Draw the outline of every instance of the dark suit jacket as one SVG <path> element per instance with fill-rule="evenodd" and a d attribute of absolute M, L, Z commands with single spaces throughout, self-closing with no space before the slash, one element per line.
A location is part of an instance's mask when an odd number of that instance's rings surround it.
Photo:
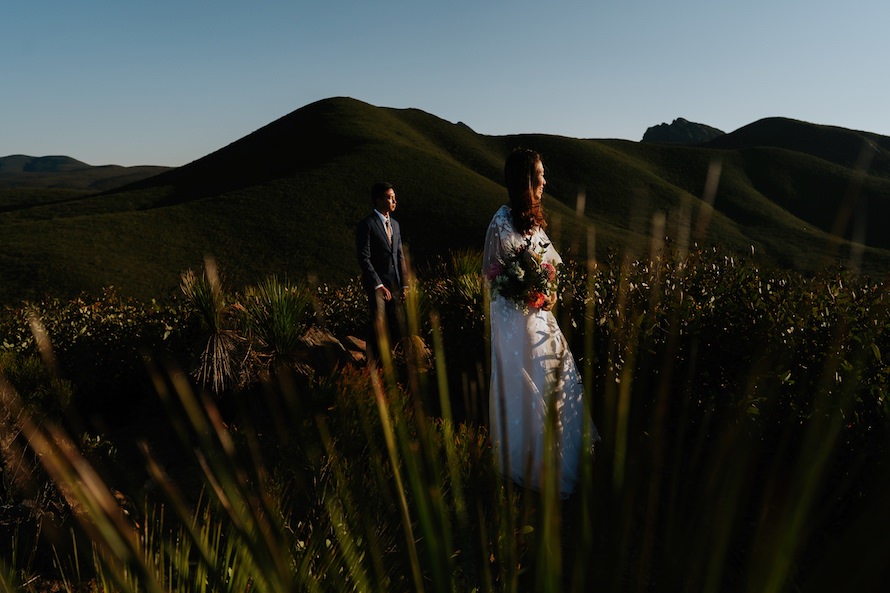
<path fill-rule="evenodd" d="M 356 233 L 356 244 L 358 260 L 362 273 L 362 283 L 367 292 L 373 292 L 376 286 L 383 284 L 395 295 L 405 284 L 407 278 L 403 256 L 400 227 L 397 221 L 390 216 L 390 223 L 393 235 L 391 244 L 383 223 L 376 211 L 372 211 L 370 215 L 360 221 L 357 226 Z"/>

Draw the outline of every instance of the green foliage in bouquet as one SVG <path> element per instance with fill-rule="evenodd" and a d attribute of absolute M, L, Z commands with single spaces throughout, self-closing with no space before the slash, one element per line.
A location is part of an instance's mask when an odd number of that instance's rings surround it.
<path fill-rule="evenodd" d="M 519 309 L 526 313 L 532 310 L 541 309 L 547 302 L 547 297 L 557 291 L 559 283 L 557 266 L 545 260 L 544 255 L 549 244 L 541 242 L 535 245 L 530 237 L 525 242 L 492 264 L 485 274 L 493 296 L 502 296 L 511 302 Z"/>

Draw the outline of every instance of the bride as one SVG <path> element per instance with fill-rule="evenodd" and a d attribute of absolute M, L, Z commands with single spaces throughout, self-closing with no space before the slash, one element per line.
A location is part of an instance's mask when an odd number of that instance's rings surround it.
<path fill-rule="evenodd" d="M 521 486 L 541 490 L 555 471 L 561 497 L 569 497 L 578 479 L 578 465 L 582 448 L 599 439 L 595 426 L 590 425 L 590 441 L 583 438 L 584 416 L 583 388 L 575 361 L 551 310 L 556 301 L 555 269 L 563 262 L 545 233 L 546 223 L 541 205 L 545 185 L 544 168 L 540 154 L 526 149 L 516 149 L 508 156 L 505 166 L 505 179 L 510 202 L 495 213 L 487 230 L 483 259 L 484 272 L 491 292 L 490 313 L 491 334 L 490 431 L 499 470 Z"/>

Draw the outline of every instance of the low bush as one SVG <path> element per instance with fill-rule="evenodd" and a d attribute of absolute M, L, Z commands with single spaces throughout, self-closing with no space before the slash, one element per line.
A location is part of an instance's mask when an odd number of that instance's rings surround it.
<path fill-rule="evenodd" d="M 809 277 L 765 266 L 752 258 L 705 248 L 678 255 L 669 245 L 650 262 L 616 256 L 598 263 L 566 262 L 557 314 L 582 368 L 590 409 L 603 437 L 574 497 L 564 503 L 505 484 L 492 467 L 483 415 L 450 415 L 451 404 L 474 389 L 483 401 L 487 390 L 485 331 L 486 300 L 477 253 L 455 254 L 419 276 L 414 303 L 420 337 L 433 347 L 434 365 L 405 374 L 398 369 L 349 366 L 297 382 L 285 369 L 229 395 L 227 408 L 174 368 L 147 374 L 184 446 L 165 460 L 183 464 L 171 478 L 159 453 L 148 450 L 152 489 L 142 494 L 148 511 L 136 538 L 122 534 L 118 508 L 75 453 L 81 444 L 55 442 L 40 424 L 27 437 L 55 481 L 96 486 L 71 492 L 83 509 L 84 529 L 97 546 L 96 575 L 120 590 L 481 590 L 694 590 L 701 591 L 874 589 L 888 577 L 879 554 L 860 553 L 863 547 L 882 551 L 890 541 L 885 529 L 890 401 L 890 315 L 885 284 L 835 268 Z M 60 303 L 7 312 L 1 322 L 7 372 L 32 401 L 52 409 L 55 386 L 36 369 L 39 354 L 27 320 L 42 319 L 61 370 L 87 348 L 125 353 L 131 366 L 136 344 L 183 355 L 179 360 L 188 371 L 198 358 L 195 339 L 225 328 L 244 329 L 230 308 L 253 292 L 218 293 L 218 324 L 206 323 L 201 334 L 195 308 L 146 306 L 119 301 Z M 343 287 L 316 286 L 312 321 L 340 337 L 357 334 L 366 319 L 364 295 L 356 282 Z M 311 317 L 271 310 L 244 339 L 272 345 L 260 336 L 281 320 L 297 333 Z M 61 373 L 70 380 L 75 402 L 91 397 L 95 379 Z"/>
<path fill-rule="evenodd" d="M 40 342 L 45 341 L 44 353 L 51 352 L 58 376 L 71 382 L 74 387 L 74 401 L 78 411 L 85 415 L 96 413 L 127 415 L 136 414 L 142 399 L 152 389 L 145 372 L 145 361 L 152 356 L 181 360 L 187 353 L 188 337 L 196 328 L 189 326 L 186 316 L 178 303 L 145 303 L 120 296 L 112 288 L 95 297 L 85 295 L 69 300 L 49 298 L 24 304 L 18 308 L 7 308 L 0 317 L 0 341 L 4 350 L 36 355 L 41 353 Z"/>

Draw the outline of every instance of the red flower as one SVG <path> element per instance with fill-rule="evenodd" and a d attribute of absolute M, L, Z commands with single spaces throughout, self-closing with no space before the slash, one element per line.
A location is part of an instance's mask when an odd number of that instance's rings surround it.
<path fill-rule="evenodd" d="M 540 309 L 545 304 L 547 299 L 545 294 L 536 291 L 536 292 L 531 293 L 529 300 L 529 306 Z"/>

